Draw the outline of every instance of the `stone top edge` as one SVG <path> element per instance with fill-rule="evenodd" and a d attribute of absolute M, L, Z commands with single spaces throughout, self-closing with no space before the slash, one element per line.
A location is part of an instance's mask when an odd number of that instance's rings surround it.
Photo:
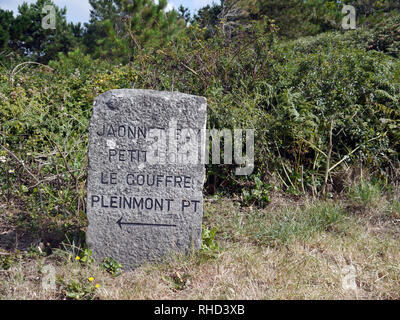
<path fill-rule="evenodd" d="M 205 97 L 183 93 L 176 91 L 160 91 L 148 89 L 112 89 L 99 95 L 94 101 L 106 101 L 114 96 L 123 95 L 131 97 L 140 96 L 147 96 L 163 98 L 172 98 L 176 99 L 183 98 L 193 98 L 201 100 L 200 103 L 208 103 Z"/>

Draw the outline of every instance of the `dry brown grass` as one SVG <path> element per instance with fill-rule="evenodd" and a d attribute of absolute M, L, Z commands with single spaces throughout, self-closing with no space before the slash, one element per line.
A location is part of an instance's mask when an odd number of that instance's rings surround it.
<path fill-rule="evenodd" d="M 64 250 L 55 251 L 52 255 L 46 257 L 38 255 L 16 257 L 9 270 L 0 270 L 0 299 L 65 299 L 69 284 L 73 280 L 92 291 L 83 298 L 98 299 L 400 299 L 400 237 L 397 211 L 388 212 L 389 199 L 383 207 L 373 206 L 373 210 L 354 214 L 349 203 L 343 204 L 343 217 L 324 229 L 315 229 L 300 222 L 291 222 L 294 228 L 292 241 L 282 242 L 279 237 L 270 243 L 258 235 L 267 228 L 276 228 L 271 219 L 287 219 L 289 211 L 300 215 L 303 211 L 318 212 L 325 204 L 305 199 L 290 202 L 280 199 L 263 211 L 239 207 L 237 203 L 227 200 L 223 200 L 205 204 L 205 227 L 216 226 L 221 249 L 219 253 L 214 252 L 215 257 L 208 257 L 207 252 L 200 252 L 188 257 L 177 256 L 160 265 L 147 265 L 130 272 L 124 272 L 115 278 L 94 264 L 85 265 L 75 260 L 73 255 Z M 45 291 L 41 289 L 42 277 L 40 270 L 46 263 L 55 266 L 57 277 L 56 291 Z M 355 275 L 356 289 L 345 290 L 341 285 L 348 265 L 356 269 Z M 95 281 L 89 282 L 88 277 L 93 277 Z M 98 282 L 99 288 L 93 288 Z"/>

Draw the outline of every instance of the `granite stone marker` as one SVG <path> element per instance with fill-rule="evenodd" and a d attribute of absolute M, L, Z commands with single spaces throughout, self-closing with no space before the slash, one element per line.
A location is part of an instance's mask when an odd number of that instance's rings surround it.
<path fill-rule="evenodd" d="M 206 98 L 174 92 L 161 92 L 150 90 L 120 89 L 108 91 L 95 99 L 90 125 L 89 138 L 87 196 L 87 214 L 89 222 L 87 233 L 87 243 L 97 261 L 110 256 L 127 268 L 138 266 L 147 261 L 160 261 L 172 252 L 188 253 L 201 247 L 201 227 L 203 211 L 203 203 L 202 190 L 205 177 L 204 157 L 205 151 Z"/>

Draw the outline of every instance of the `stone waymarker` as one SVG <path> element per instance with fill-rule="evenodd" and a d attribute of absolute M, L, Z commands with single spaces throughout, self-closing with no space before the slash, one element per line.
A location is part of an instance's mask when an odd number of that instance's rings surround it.
<path fill-rule="evenodd" d="M 137 266 L 147 261 L 159 261 L 172 252 L 188 253 L 201 247 L 201 227 L 203 211 L 203 203 L 202 190 L 205 177 L 204 156 L 205 148 L 206 98 L 174 92 L 161 92 L 149 90 L 121 89 L 109 91 L 99 96 L 95 101 L 90 125 L 89 139 L 87 197 L 87 214 L 89 222 L 87 233 L 87 243 L 97 261 L 107 257 L 112 257 L 127 268 Z"/>

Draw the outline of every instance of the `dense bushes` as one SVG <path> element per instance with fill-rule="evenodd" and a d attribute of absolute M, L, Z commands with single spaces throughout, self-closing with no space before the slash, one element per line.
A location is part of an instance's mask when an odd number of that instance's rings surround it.
<path fill-rule="evenodd" d="M 196 32 L 196 41 L 191 42 L 189 46 L 178 43 L 153 58 L 147 69 L 150 75 L 145 79 L 155 79 L 150 86 L 157 89 L 178 90 L 206 96 L 209 104 L 209 126 L 219 128 L 256 128 L 256 148 L 258 173 L 264 178 L 267 173 L 279 173 L 287 186 L 299 191 L 302 169 L 304 170 L 305 189 L 310 189 L 313 174 L 316 185 L 321 184 L 326 169 L 330 126 L 333 119 L 333 136 L 332 165 L 346 157 L 346 163 L 363 161 L 382 170 L 397 159 L 399 148 L 398 144 L 399 132 L 396 123 L 399 112 L 399 61 L 381 53 L 364 50 L 368 34 L 364 31 L 348 34 L 330 33 L 286 43 L 276 42 L 274 26 L 270 23 L 261 28 L 256 24 L 250 37 L 237 38 L 234 43 L 220 35 L 206 41 L 200 37 L 200 31 Z M 223 181 L 230 175 L 225 171 L 220 171 Z M 353 47 L 361 39 L 365 41 Z M 146 88 L 150 83 L 142 83 Z"/>
<path fill-rule="evenodd" d="M 375 50 L 382 51 L 396 57 L 400 57 L 400 16 L 397 15 L 393 15 L 380 24 L 374 28 L 372 40 L 371 38 L 366 49 L 371 50 Z"/>
<path fill-rule="evenodd" d="M 398 167 L 399 144 L 400 62 L 393 56 L 367 48 L 369 39 L 375 35 L 375 31 L 362 30 L 347 33 L 333 32 L 287 42 L 278 40 L 274 22 L 264 18 L 239 31 L 235 39 L 225 37 L 218 29 L 213 37 L 206 37 L 206 30 L 194 25 L 189 27 L 167 46 L 156 49 L 151 53 L 139 53 L 133 62 L 125 65 L 118 65 L 102 60 L 95 60 L 78 50 L 60 55 L 58 59 L 50 62 L 49 67 L 27 64 L 14 69 L 18 62 L 12 61 L 0 67 L 0 180 L 2 201 L 16 199 L 34 218 L 44 211 L 67 228 L 78 218 L 84 218 L 84 212 L 88 123 L 94 98 L 101 93 L 114 88 L 144 88 L 160 90 L 173 90 L 205 96 L 208 100 L 208 127 L 213 128 L 255 128 L 256 170 L 252 176 L 244 178 L 235 177 L 231 166 L 208 166 L 208 174 L 215 178 L 208 183 L 221 186 L 221 191 L 241 191 L 242 187 L 250 188 L 255 181 L 262 181 L 291 192 L 320 192 L 328 177 L 343 166 L 362 163 L 380 175 Z M 333 146 L 329 158 L 329 143 L 331 131 Z"/>

